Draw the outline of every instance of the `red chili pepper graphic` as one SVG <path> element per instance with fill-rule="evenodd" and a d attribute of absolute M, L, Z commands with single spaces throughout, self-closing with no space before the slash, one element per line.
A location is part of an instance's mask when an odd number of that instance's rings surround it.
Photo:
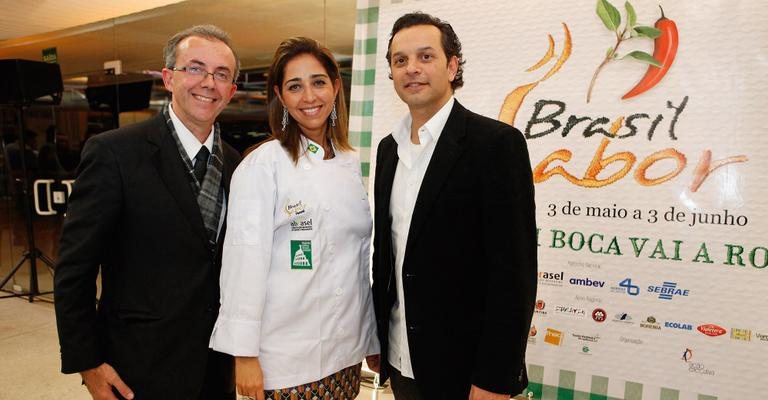
<path fill-rule="evenodd" d="M 627 99 L 638 95 L 652 88 L 660 82 L 670 68 L 675 58 L 678 46 L 678 31 L 675 22 L 669 19 L 664 16 L 663 8 L 659 6 L 662 14 L 661 18 L 655 23 L 655 27 L 663 33 L 654 40 L 654 58 L 660 62 L 662 66 L 658 67 L 650 65 L 646 73 L 640 81 L 628 92 L 621 99 Z"/>

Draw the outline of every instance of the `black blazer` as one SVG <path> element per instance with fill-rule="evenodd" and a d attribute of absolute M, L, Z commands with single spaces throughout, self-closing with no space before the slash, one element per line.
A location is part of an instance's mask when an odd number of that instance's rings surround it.
<path fill-rule="evenodd" d="M 190 184 L 191 174 L 185 166 L 164 117 L 160 114 L 146 121 L 95 136 L 86 143 L 64 222 L 59 260 L 54 279 L 55 305 L 62 360 L 62 373 L 72 373 L 95 367 L 104 362 L 110 363 L 139 399 L 192 399 L 200 397 L 209 355 L 208 342 L 218 311 L 222 230 L 217 247 L 209 244 L 195 195 Z M 214 356 L 222 365 L 215 370 L 221 375 L 207 379 L 218 379 L 222 392 L 234 393 L 232 358 Z M 241 156 L 232 148 L 224 144 L 223 183 L 227 191 L 231 175 Z M 95 279 L 101 271 L 102 287 L 99 304 L 95 307 L 96 290 Z"/>
<path fill-rule="evenodd" d="M 522 134 L 511 126 L 471 112 L 455 102 L 428 166 L 416 201 L 406 246 L 402 277 L 404 288 L 407 335 L 415 379 L 426 399 L 466 399 L 472 384 L 493 392 L 518 394 L 528 385 L 524 357 L 535 299 L 537 280 L 536 228 L 533 182 L 527 147 Z M 373 292 L 382 356 L 382 378 L 387 379 L 388 326 L 391 309 L 396 299 L 390 208 L 391 189 L 398 162 L 396 143 L 390 134 L 379 143 L 374 187 L 375 203 L 375 230 L 373 264 Z"/>

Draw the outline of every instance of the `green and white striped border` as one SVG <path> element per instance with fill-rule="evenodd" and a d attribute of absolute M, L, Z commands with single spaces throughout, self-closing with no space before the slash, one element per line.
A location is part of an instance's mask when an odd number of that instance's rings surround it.
<path fill-rule="evenodd" d="M 377 37 L 379 5 L 379 0 L 358 0 L 357 6 L 350 100 L 350 117 L 349 125 L 350 141 L 359 151 L 363 178 L 367 188 L 370 174 L 371 158 L 374 88 L 377 45 Z"/>
<path fill-rule="evenodd" d="M 523 393 L 523 398 L 527 398 L 529 392 L 533 393 L 533 399 L 554 400 L 681 400 L 685 399 L 698 400 L 719 400 L 716 396 L 700 394 L 691 395 L 687 392 L 683 397 L 678 389 L 653 386 L 641 383 L 621 380 L 595 375 L 584 375 L 578 376 L 576 371 L 552 369 L 545 371 L 545 367 L 528 363 L 529 386 Z"/>

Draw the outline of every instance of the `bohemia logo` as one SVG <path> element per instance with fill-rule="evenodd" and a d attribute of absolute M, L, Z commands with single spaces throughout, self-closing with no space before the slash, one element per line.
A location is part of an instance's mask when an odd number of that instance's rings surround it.
<path fill-rule="evenodd" d="M 704 324 L 697 327 L 697 330 L 703 334 L 711 337 L 715 337 L 723 335 L 727 332 L 725 329 L 717 325 L 711 324 Z"/>
<path fill-rule="evenodd" d="M 566 102 L 552 99 L 541 99 L 535 102 L 533 112 L 525 125 L 524 132 L 526 139 L 537 139 L 554 133 L 562 137 L 581 134 L 585 139 L 599 134 L 603 137 L 582 177 L 573 174 L 565 168 L 574 155 L 569 149 L 556 149 L 533 168 L 534 183 L 542 183 L 557 174 L 575 185 L 587 188 L 604 187 L 624 178 L 637 163 L 633 176 L 636 182 L 643 186 L 659 185 L 674 179 L 686 169 L 689 157 L 671 146 L 654 152 L 641 161 L 632 152 L 622 151 L 606 156 L 606 149 L 612 141 L 645 136 L 649 142 L 654 139 L 654 134 L 667 126 L 668 140 L 677 141 L 675 127 L 682 116 L 689 99 L 687 95 L 678 100 L 666 100 L 667 113 L 652 113 L 642 110 L 613 117 L 581 115 L 565 116 Z M 610 33 L 611 44 L 592 76 L 586 95 L 586 103 L 590 103 L 593 89 L 602 70 L 611 63 L 629 59 L 648 64 L 646 72 L 636 85 L 627 91 L 620 99 L 627 100 L 643 94 L 659 84 L 673 65 L 679 44 L 677 24 L 666 16 L 661 8 L 661 16 L 653 26 L 638 25 L 634 8 L 629 2 L 625 2 L 626 16 L 623 26 L 620 12 L 608 0 L 597 0 L 597 15 Z M 516 88 L 507 95 L 501 106 L 498 119 L 513 126 L 518 112 L 526 97 L 540 84 L 558 73 L 573 52 L 573 41 L 567 23 L 562 23 L 564 34 L 563 46 L 554 64 L 540 78 Z M 714 171 L 728 164 L 748 162 L 745 154 L 716 159 L 711 150 L 704 149 L 694 171 L 688 188 L 694 193 Z M 653 40 L 653 55 L 637 50 L 619 55 L 620 46 L 628 41 Z M 544 56 L 525 71 L 532 72 L 550 63 L 555 55 L 555 40 L 548 34 L 549 46 Z M 616 171 L 604 178 L 598 176 L 605 170 Z M 661 169 L 661 174 L 651 175 L 650 171 Z M 550 166 L 557 162 L 562 165 Z"/>
<path fill-rule="evenodd" d="M 640 323 L 640 327 L 645 328 L 656 330 L 660 330 L 661 328 L 660 324 L 656 321 L 655 317 L 651 316 L 648 316 L 645 321 L 641 321 Z"/>
<path fill-rule="evenodd" d="M 657 293 L 659 294 L 658 298 L 664 300 L 671 300 L 675 296 L 689 296 L 690 291 L 687 289 L 682 289 L 678 288 L 676 282 L 663 282 L 662 286 L 648 286 L 647 291 L 653 293 Z"/>

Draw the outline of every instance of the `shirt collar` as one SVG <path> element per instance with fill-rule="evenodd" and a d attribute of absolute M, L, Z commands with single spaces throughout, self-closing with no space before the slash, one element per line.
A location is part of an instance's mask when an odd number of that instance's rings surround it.
<path fill-rule="evenodd" d="M 214 133 L 214 128 L 213 126 L 205 142 L 201 144 L 191 131 L 186 127 L 174 112 L 170 104 L 168 108 L 172 123 L 179 139 L 190 160 L 194 163 L 195 157 L 202 146 L 208 147 L 209 152 L 212 152 Z"/>
<path fill-rule="evenodd" d="M 454 103 L 454 98 L 452 95 L 449 100 L 442 106 L 440 110 L 436 113 L 421 127 L 419 127 L 420 136 L 424 130 L 435 143 L 438 140 L 450 114 Z M 398 127 L 398 129 L 394 131 L 392 135 L 399 147 L 406 143 L 410 143 L 410 134 L 412 119 L 410 113 L 405 116 Z"/>
<path fill-rule="evenodd" d="M 310 159 L 319 160 L 323 160 L 325 156 L 325 152 L 323 146 L 315 142 L 303 135 L 301 135 L 301 148 L 302 154 L 304 154 Z M 334 146 L 334 153 L 338 156 L 338 152 Z M 333 146 L 333 144 L 330 145 Z"/>

